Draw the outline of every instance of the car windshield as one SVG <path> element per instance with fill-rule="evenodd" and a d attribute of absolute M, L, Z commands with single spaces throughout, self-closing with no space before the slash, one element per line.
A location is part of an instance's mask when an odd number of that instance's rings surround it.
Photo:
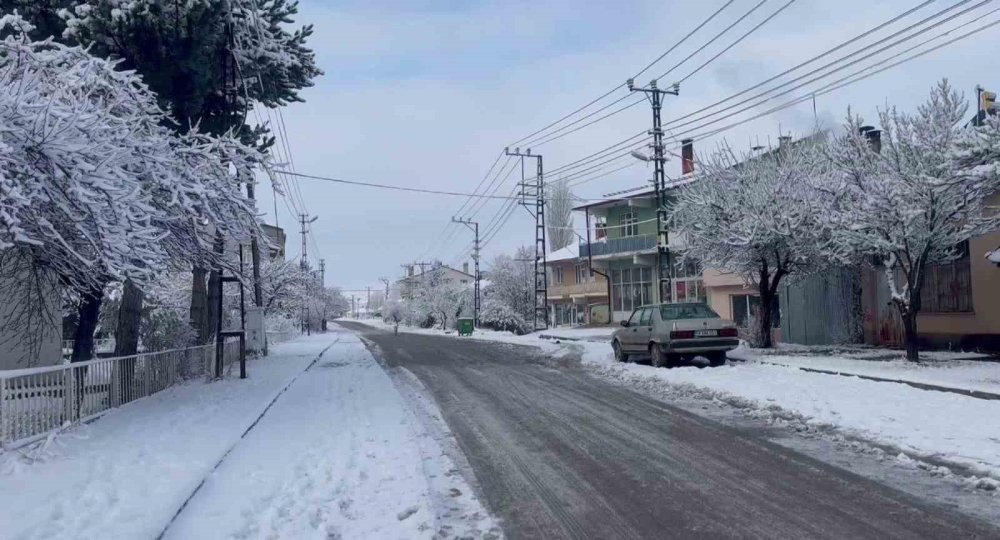
<path fill-rule="evenodd" d="M 665 320 L 692 319 L 715 318 L 719 318 L 719 315 L 706 305 L 693 303 L 691 304 L 673 304 L 660 306 L 661 318 Z"/>

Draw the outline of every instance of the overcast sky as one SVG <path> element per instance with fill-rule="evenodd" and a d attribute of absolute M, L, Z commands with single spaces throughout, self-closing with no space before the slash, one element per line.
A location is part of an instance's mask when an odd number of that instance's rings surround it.
<path fill-rule="evenodd" d="M 626 81 L 724 4 L 726 0 L 599 2 L 568 1 L 528 2 L 301 0 L 299 22 L 315 25 L 310 44 L 325 75 L 301 95 L 307 102 L 288 106 L 283 113 L 297 172 L 346 179 L 471 193 L 503 148 Z M 310 215 L 318 216 L 309 248 L 310 261 L 326 258 L 326 283 L 351 290 L 378 286 L 378 277 L 398 277 L 405 261 L 437 259 L 461 267 L 460 253 L 472 240 L 471 232 L 446 224 L 466 199 L 382 190 L 301 179 L 298 186 Z M 917 0 L 798 0 L 735 47 L 683 83 L 679 97 L 666 97 L 664 122 L 748 88 L 922 3 Z M 827 95 L 806 102 L 695 143 L 697 152 L 709 151 L 723 136 L 737 149 L 749 148 L 751 140 L 776 143 L 779 131 L 798 137 L 812 130 L 817 121 L 826 128 L 839 126 L 849 108 L 873 121 L 877 108 L 890 104 L 909 110 L 922 101 L 936 82 L 945 76 L 973 102 L 975 84 L 995 89 L 1000 86 L 999 25 L 943 49 Z M 537 149 L 551 170 L 651 127 L 650 106 L 643 104 Z M 718 17 L 637 80 L 644 84 L 673 66 L 761 1 L 735 0 Z M 768 0 L 756 12 L 661 81 L 661 87 L 682 78 L 785 4 L 788 0 Z M 483 261 L 534 241 L 533 218 L 520 208 L 484 249 Z M 635 166 L 574 188 L 574 194 L 585 199 L 645 184 L 652 174 L 646 164 Z M 899 51 L 965 22 L 975 23 L 933 43 L 944 41 L 1000 17 L 989 3 L 892 51 Z M 871 38 L 823 60 L 830 61 L 960 1 L 938 0 Z M 738 112 L 747 94 L 728 103 L 734 121 L 746 119 L 853 71 L 849 70 L 810 85 L 749 112 Z M 296 258 L 301 251 L 296 219 L 280 201 L 277 221 L 288 233 L 287 257 Z M 493 199 L 472 214 L 467 206 L 461 215 L 487 223 L 504 203 Z M 262 211 L 274 222 L 270 186 L 261 188 Z M 667 162 L 667 174 L 679 173 L 679 159 Z M 497 194 L 508 195 L 519 168 Z M 786 77 L 790 79 L 822 64 L 817 63 Z M 860 68 L 892 53 L 888 52 L 855 67 Z M 628 93 L 623 88 L 602 104 Z M 976 5 L 972 0 L 951 13 Z"/>

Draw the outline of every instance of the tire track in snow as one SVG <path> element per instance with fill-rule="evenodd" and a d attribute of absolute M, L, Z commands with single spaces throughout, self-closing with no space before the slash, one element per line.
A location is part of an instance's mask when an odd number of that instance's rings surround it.
<path fill-rule="evenodd" d="M 310 370 L 322 357 L 329 349 L 340 342 L 342 336 L 338 336 L 335 340 L 326 347 L 301 371 L 292 378 L 272 399 L 268 404 L 232 445 L 226 451 L 203 477 L 194 489 L 186 498 L 168 522 L 156 537 L 157 540 L 162 540 L 170 528 L 185 509 L 189 503 L 197 494 L 205 484 L 208 478 L 212 476 L 233 451 L 258 424 L 278 400 L 298 379 L 304 373 Z"/>

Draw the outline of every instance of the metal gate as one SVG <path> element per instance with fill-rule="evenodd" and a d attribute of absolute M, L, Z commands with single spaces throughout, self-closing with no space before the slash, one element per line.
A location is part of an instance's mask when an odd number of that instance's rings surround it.
<path fill-rule="evenodd" d="M 834 267 L 785 284 L 780 291 L 782 341 L 808 345 L 825 345 L 855 343 L 861 340 L 861 316 L 859 302 L 860 287 L 858 271 L 854 269 Z"/>

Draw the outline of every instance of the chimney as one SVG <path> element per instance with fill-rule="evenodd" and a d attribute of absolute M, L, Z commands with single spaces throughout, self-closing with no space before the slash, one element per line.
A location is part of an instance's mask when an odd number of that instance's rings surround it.
<path fill-rule="evenodd" d="M 408 277 L 413 277 L 414 275 L 414 266 L 412 265 L 408 265 L 407 267 L 407 271 Z"/>
<path fill-rule="evenodd" d="M 881 131 L 877 129 L 871 129 L 866 132 L 865 136 L 871 148 L 875 153 L 880 154 L 881 152 Z"/>
<path fill-rule="evenodd" d="M 469 263 L 467 262 L 463 262 L 462 271 L 467 274 L 469 273 Z"/>
<path fill-rule="evenodd" d="M 694 172 L 693 145 L 693 139 L 685 139 L 681 141 L 682 145 L 682 175 L 687 175 Z"/>

